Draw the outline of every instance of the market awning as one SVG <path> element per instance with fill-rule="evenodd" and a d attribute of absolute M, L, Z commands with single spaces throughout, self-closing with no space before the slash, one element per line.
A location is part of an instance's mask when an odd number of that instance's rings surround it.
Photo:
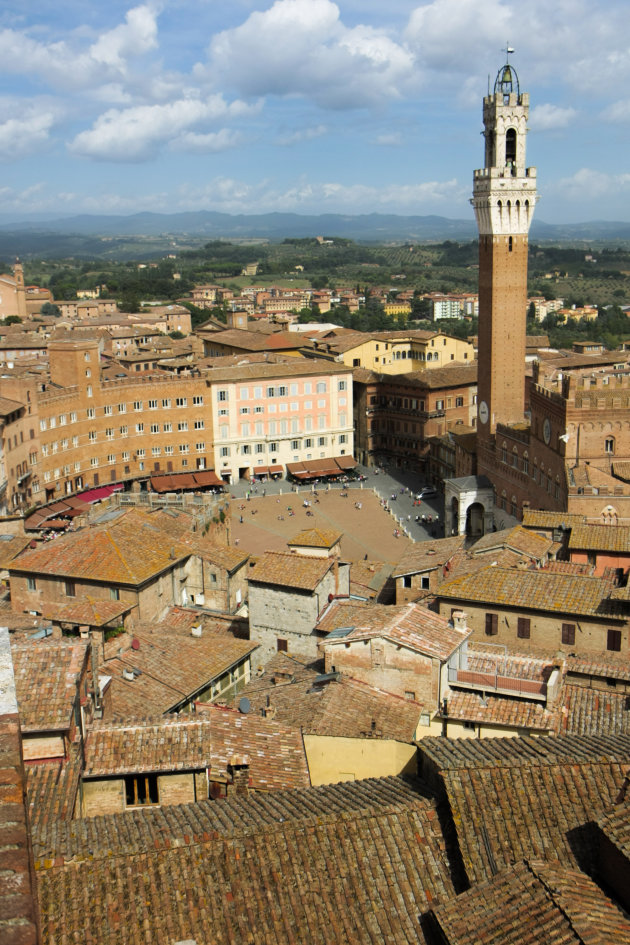
<path fill-rule="evenodd" d="M 193 476 L 196 485 L 200 487 L 215 486 L 223 486 L 224 484 L 222 480 L 217 476 L 214 470 L 204 470 L 195 472 Z"/>
<path fill-rule="evenodd" d="M 353 456 L 345 456 L 341 456 L 335 457 L 335 461 L 339 467 L 343 470 L 349 470 L 354 468 L 357 466 L 357 462 Z"/>
<path fill-rule="evenodd" d="M 178 473 L 152 476 L 150 481 L 151 487 L 155 492 L 162 493 L 205 488 L 212 486 L 224 486 L 223 482 L 216 474 L 214 470 L 200 470 L 193 473 Z"/>
<path fill-rule="evenodd" d="M 95 488 L 79 494 L 75 497 L 87 503 L 92 503 L 107 498 L 116 491 L 123 491 L 123 484 L 112 484 Z"/>

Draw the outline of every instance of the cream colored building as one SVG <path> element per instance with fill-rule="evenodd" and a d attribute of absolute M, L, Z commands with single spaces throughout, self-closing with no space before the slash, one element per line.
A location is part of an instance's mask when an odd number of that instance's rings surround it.
<path fill-rule="evenodd" d="M 412 330 L 387 332 L 330 334 L 313 342 L 313 349 L 317 357 L 338 361 L 349 367 L 361 367 L 382 373 L 395 374 L 444 366 L 453 362 L 472 362 L 474 358 L 474 347 L 469 342 L 440 332 Z"/>

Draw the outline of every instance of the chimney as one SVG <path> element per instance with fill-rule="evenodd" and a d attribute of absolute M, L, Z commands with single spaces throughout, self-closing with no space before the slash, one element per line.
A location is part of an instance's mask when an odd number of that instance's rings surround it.
<path fill-rule="evenodd" d="M 249 770 L 249 757 L 244 754 L 234 754 L 230 759 L 228 766 L 228 772 L 232 778 L 232 793 L 238 796 L 248 796 L 250 779 Z"/>
<path fill-rule="evenodd" d="M 453 625 L 454 629 L 461 631 L 467 631 L 467 616 L 465 612 L 460 610 L 455 610 L 457 611 L 453 611 L 452 617 Z"/>

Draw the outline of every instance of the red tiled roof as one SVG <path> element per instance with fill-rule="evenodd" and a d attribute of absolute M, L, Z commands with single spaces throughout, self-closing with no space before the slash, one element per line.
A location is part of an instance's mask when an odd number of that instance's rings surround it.
<path fill-rule="evenodd" d="M 284 789 L 307 786 L 310 782 L 302 738 L 299 733 L 275 722 L 255 715 L 244 715 L 236 711 L 200 704 L 198 716 L 120 724 L 95 723 L 89 732 L 85 744 L 85 763 L 84 776 L 89 778 L 136 772 L 167 772 L 211 768 L 215 777 L 227 776 L 227 767 L 233 754 L 245 755 L 249 758 L 251 787 L 258 790 Z"/>
<path fill-rule="evenodd" d="M 11 644 L 17 697 L 22 730 L 26 732 L 38 732 L 70 729 L 73 710 L 78 696 L 78 683 L 86 663 L 88 652 L 88 641 L 79 641 L 72 643 L 55 641 L 48 639 L 35 642 Z"/>

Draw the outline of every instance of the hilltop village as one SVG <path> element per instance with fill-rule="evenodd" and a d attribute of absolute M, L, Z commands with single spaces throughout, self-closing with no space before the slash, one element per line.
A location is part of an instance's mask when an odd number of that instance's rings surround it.
<path fill-rule="evenodd" d="M 25 283 L 21 263 L 1 277 L 0 453 L 0 941 L 5 945 L 299 943 L 623 943 L 630 935 L 630 343 L 613 350 L 593 341 L 555 350 L 543 334 L 526 336 L 526 313 L 546 300 L 527 297 L 527 234 L 537 197 L 535 169 L 524 165 L 528 99 L 508 63 L 484 101 L 485 161 L 474 177 L 473 204 L 479 228 L 479 293 L 429 297 L 435 327 L 362 330 L 296 318 L 306 302 L 328 312 L 334 292 L 259 286 L 238 295 L 217 285 L 196 285 L 188 302 L 211 310 L 223 292 L 227 324 L 210 317 L 194 327 L 185 301 L 125 313 L 110 299 L 65 300 Z M 445 313 L 479 317 L 479 335 L 462 338 L 439 328 Z M 411 313 L 411 299 L 400 292 L 391 316 Z M 366 303 L 356 292 L 337 293 L 349 307 Z"/>

